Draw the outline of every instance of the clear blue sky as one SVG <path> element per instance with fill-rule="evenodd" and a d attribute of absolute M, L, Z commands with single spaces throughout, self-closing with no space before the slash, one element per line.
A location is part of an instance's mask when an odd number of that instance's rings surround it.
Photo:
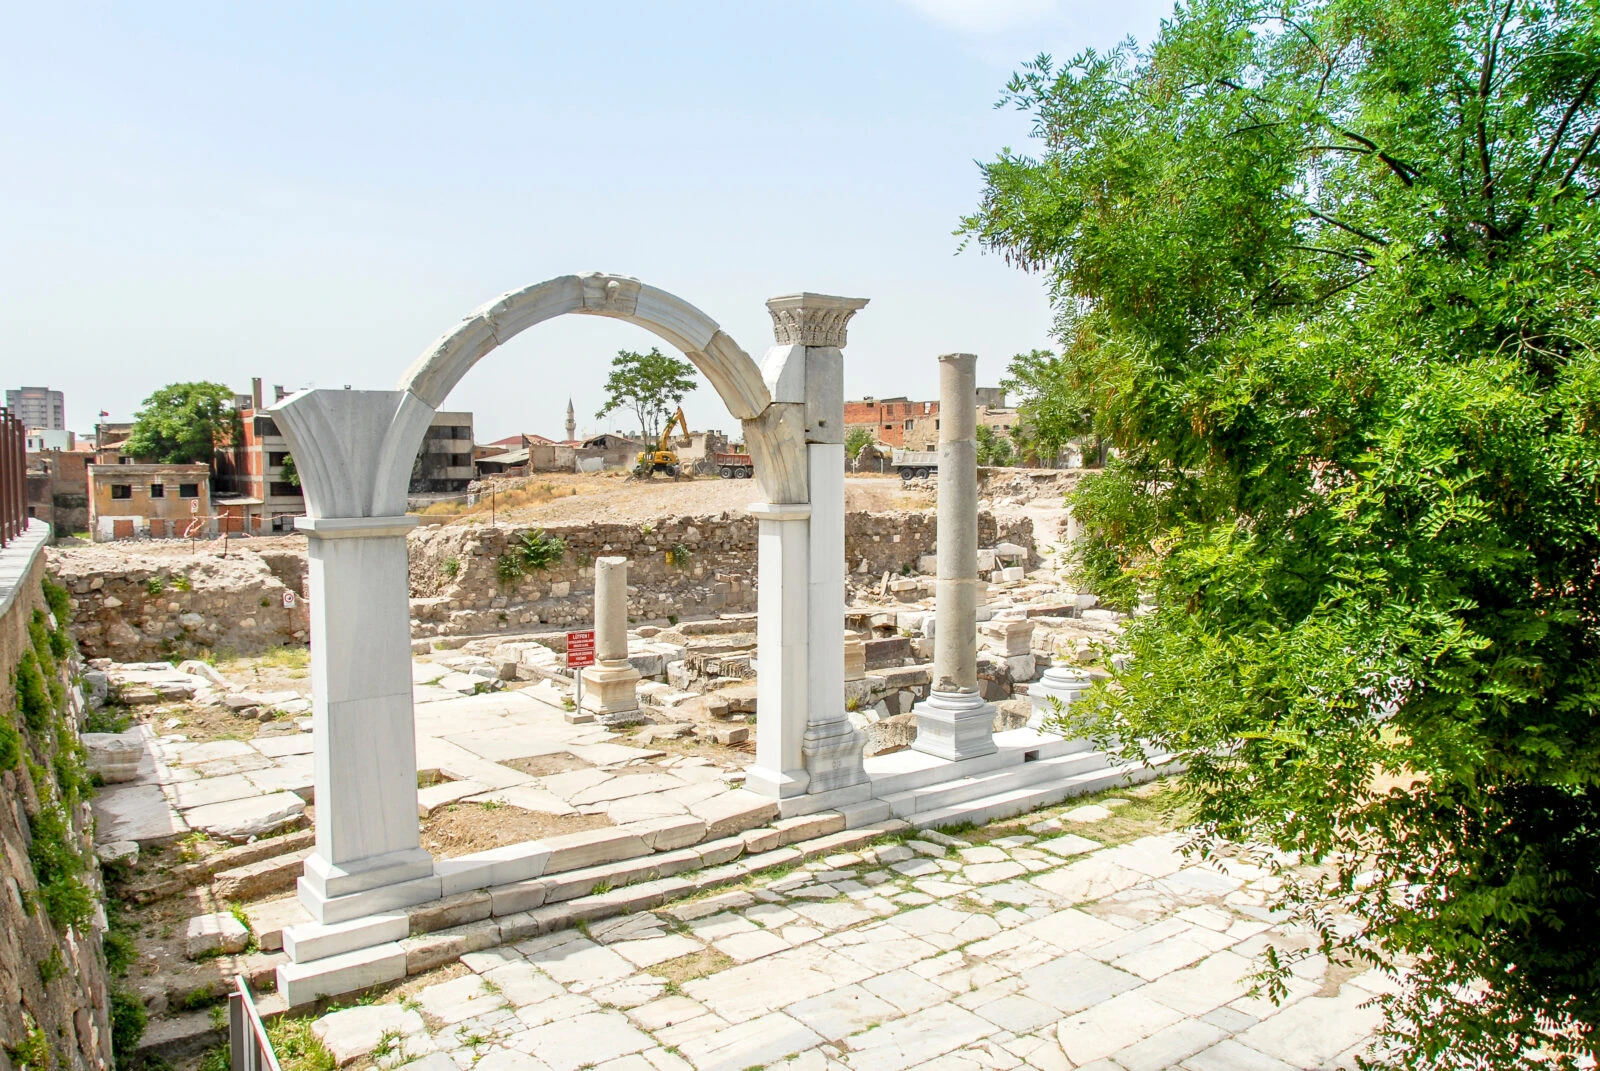
<path fill-rule="evenodd" d="M 1022 59 L 1151 36 L 1171 4 L 1153 0 L 854 0 L 850 2 L 612 2 L 488 5 L 200 4 L 8 5 L 0 81 L 0 382 L 64 388 L 70 427 L 87 431 L 101 408 L 126 419 L 151 390 L 172 380 L 217 379 L 244 390 L 253 374 L 287 386 L 391 387 L 420 350 L 472 308 L 504 291 L 562 274 L 596 269 L 637 276 L 699 305 L 758 359 L 772 341 L 764 298 L 803 289 L 871 298 L 852 326 L 846 358 L 847 394 L 934 396 L 938 352 L 978 352 L 981 382 L 997 382 L 1010 353 L 1048 344 L 1049 313 L 1041 282 L 974 251 L 959 254 L 951 231 L 980 195 L 976 161 L 1028 142 L 1025 117 L 992 108 L 1002 84 Z M 570 315 L 532 329 L 478 365 L 448 403 L 476 413 L 480 442 L 522 430 L 558 434 L 569 394 L 585 430 L 620 426 L 594 417 L 611 353 L 657 342 L 638 327 Z M 686 403 L 692 428 L 734 426 L 708 386 Z"/>

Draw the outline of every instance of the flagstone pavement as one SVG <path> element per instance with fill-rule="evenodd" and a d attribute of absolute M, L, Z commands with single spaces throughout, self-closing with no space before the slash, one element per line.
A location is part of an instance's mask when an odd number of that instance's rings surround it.
<path fill-rule="evenodd" d="M 1092 838 L 1094 827 L 1052 819 L 1028 828 L 1036 832 L 975 845 L 938 834 L 820 860 L 751 886 L 463 957 L 471 973 L 423 989 L 402 1001 L 333 1011 L 312 1025 L 342 1064 L 355 1060 L 425 1071 L 739 1071 L 776 1064 L 797 1071 L 1011 1070 L 1254 1071 L 1352 1066 L 1381 1019 L 1369 1001 L 1388 987 L 1380 972 L 1353 974 L 1315 956 L 1298 964 L 1281 1004 L 1250 994 L 1253 958 L 1270 943 L 1283 950 L 1307 945 L 1266 908 L 1277 878 L 1243 862 L 1198 862 L 1181 855 L 1182 834 L 1168 833 L 1106 848 Z"/>

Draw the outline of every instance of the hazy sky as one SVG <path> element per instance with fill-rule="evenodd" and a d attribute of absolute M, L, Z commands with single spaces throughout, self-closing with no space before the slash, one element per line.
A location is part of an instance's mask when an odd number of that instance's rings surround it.
<path fill-rule="evenodd" d="M 125 420 L 151 390 L 173 380 L 216 379 L 246 391 L 252 374 L 282 385 L 390 388 L 417 354 L 470 310 L 502 292 L 559 275 L 596 269 L 636 276 L 700 306 L 758 360 L 772 340 L 765 298 L 803 289 L 871 298 L 850 329 L 846 393 L 934 397 L 938 352 L 978 352 L 980 383 L 998 382 L 1009 354 L 1048 344 L 1049 311 L 1040 282 L 973 250 L 958 254 L 953 228 L 979 197 L 977 161 L 1028 142 L 1026 117 L 992 108 L 1002 84 L 1022 59 L 1151 36 L 1171 3 L 1149 0 L 924 0 L 524 3 L 470 5 L 157 3 L 110 6 L 7 4 L 0 83 L 0 386 L 47 385 L 66 391 L 69 427 L 87 431 L 101 408 Z M 523 430 L 557 435 L 570 395 L 586 431 L 626 425 L 624 416 L 594 419 L 611 354 L 659 342 L 645 330 L 603 318 L 566 316 L 531 329 L 481 362 L 447 404 L 475 412 L 480 442 Z M 692 428 L 734 426 L 714 392 L 705 386 L 685 403 Z"/>

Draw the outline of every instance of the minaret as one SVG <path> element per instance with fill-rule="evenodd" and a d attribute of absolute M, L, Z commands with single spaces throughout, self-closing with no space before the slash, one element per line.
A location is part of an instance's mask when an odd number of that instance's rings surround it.
<path fill-rule="evenodd" d="M 576 423 L 574 407 L 570 397 L 566 415 L 566 438 L 569 442 L 575 440 L 576 432 Z"/>

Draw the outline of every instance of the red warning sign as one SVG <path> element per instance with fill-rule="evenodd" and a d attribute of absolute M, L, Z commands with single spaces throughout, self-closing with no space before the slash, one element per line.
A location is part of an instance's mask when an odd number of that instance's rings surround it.
<path fill-rule="evenodd" d="M 582 668 L 594 665 L 596 661 L 595 652 L 595 633 L 593 629 L 573 631 L 566 633 L 566 664 L 568 668 Z"/>

